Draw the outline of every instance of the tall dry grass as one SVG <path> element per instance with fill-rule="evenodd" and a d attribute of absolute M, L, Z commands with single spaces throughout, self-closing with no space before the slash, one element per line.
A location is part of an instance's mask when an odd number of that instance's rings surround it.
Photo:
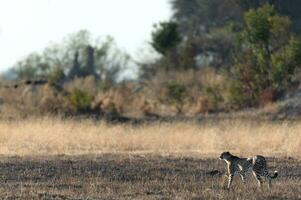
<path fill-rule="evenodd" d="M 0 154 L 7 155 L 48 155 L 69 154 L 73 155 L 86 154 L 96 154 L 106 152 L 134 152 L 175 153 L 195 153 L 216 156 L 222 151 L 228 150 L 243 155 L 257 154 L 291 156 L 301 156 L 301 123 L 294 123 L 284 122 L 280 123 L 264 122 L 258 122 L 235 120 L 228 120 L 217 122 L 213 122 L 202 124 L 178 122 L 180 123 L 160 123 L 149 125 L 134 126 L 126 125 L 111 125 L 90 120 L 64 120 L 52 118 L 44 118 L 40 119 L 28 119 L 24 121 L 0 121 Z"/>

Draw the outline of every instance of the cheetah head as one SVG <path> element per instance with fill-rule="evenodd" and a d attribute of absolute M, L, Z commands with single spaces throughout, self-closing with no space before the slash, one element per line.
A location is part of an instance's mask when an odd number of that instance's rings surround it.
<path fill-rule="evenodd" d="M 224 152 L 220 155 L 219 159 L 222 160 L 228 160 L 231 156 L 230 152 Z"/>

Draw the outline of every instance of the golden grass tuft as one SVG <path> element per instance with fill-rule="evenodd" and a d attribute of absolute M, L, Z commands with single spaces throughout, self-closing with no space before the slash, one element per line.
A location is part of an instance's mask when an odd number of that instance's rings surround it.
<path fill-rule="evenodd" d="M 198 124 L 190 122 L 166 123 L 159 123 L 139 126 L 123 125 L 112 125 L 101 122 L 97 122 L 90 120 L 63 120 L 56 118 L 42 118 L 40 119 L 32 119 L 13 121 L 0 121 L 0 154 L 9 155 L 17 155 L 21 156 L 28 155 L 62 155 L 60 154 L 72 155 L 129 152 L 134 153 L 140 152 L 163 153 L 185 153 L 189 154 L 194 153 L 217 156 L 221 151 L 228 150 L 240 155 L 251 155 L 256 154 L 290 156 L 297 156 L 301 155 L 301 124 L 296 122 L 284 122 L 280 123 L 247 121 L 237 120 L 228 120 Z"/>

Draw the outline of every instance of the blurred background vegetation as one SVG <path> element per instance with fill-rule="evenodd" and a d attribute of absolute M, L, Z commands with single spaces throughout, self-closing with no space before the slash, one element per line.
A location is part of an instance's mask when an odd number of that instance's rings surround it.
<path fill-rule="evenodd" d="M 88 30 L 81 30 L 67 36 L 61 41 L 50 45 L 41 53 L 33 53 L 16 63 L 9 76 L 3 76 L 1 80 L 2 86 L 0 90 L 2 107 L 0 112 L 11 113 L 17 113 L 23 116 L 38 114 L 91 114 L 100 116 L 106 114 L 138 117 L 145 116 L 198 115 L 198 114 L 228 112 L 249 108 L 262 108 L 285 99 L 299 92 L 300 80 L 301 50 L 300 38 L 301 24 L 301 1 L 294 0 L 171 0 L 173 15 L 169 21 L 159 22 L 154 25 L 149 43 L 160 56 L 154 60 L 145 62 L 133 60 L 127 53 L 119 49 L 113 38 L 109 37 L 92 38 Z M 139 72 L 135 78 L 130 78 L 123 73 L 134 65 L 139 65 Z"/>

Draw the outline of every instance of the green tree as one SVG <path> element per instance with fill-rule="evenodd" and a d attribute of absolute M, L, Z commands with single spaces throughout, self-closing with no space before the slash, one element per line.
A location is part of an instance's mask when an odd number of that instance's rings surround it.
<path fill-rule="evenodd" d="M 173 12 L 172 19 L 174 21 L 178 24 L 178 29 L 184 42 L 192 35 L 194 40 L 192 42 L 196 48 L 194 50 L 194 59 L 198 61 L 196 67 L 200 67 L 205 65 L 209 65 L 216 68 L 221 68 L 228 69 L 234 64 L 232 48 L 234 49 L 236 41 L 235 39 L 238 32 L 242 30 L 244 23 L 243 13 L 251 9 L 256 9 L 268 3 L 274 6 L 275 10 L 282 15 L 288 16 L 292 21 L 293 26 L 291 27 L 295 33 L 301 31 L 301 0 L 188 0 L 172 0 L 171 3 Z"/>
<path fill-rule="evenodd" d="M 48 63 L 43 59 L 43 57 L 36 53 L 33 53 L 31 54 L 23 60 L 19 61 L 15 66 L 15 71 L 17 75 L 20 79 L 31 79 L 39 77 L 39 78 L 47 76 L 48 72 L 49 74 L 50 67 Z"/>
<path fill-rule="evenodd" d="M 151 44 L 154 49 L 160 54 L 164 57 L 158 60 L 156 66 L 159 67 L 155 70 L 157 71 L 161 69 L 168 70 L 174 70 L 178 68 L 179 68 L 179 61 L 178 46 L 180 43 L 182 38 L 181 38 L 179 33 L 178 30 L 178 26 L 176 23 L 172 22 L 162 22 L 154 26 L 154 30 L 152 33 L 152 39 Z"/>
<path fill-rule="evenodd" d="M 118 48 L 113 38 L 109 36 L 107 37 L 101 37 L 94 39 L 88 31 L 83 30 L 69 35 L 63 40 L 63 42 L 53 46 L 55 50 L 58 46 L 59 51 L 51 51 L 56 53 L 58 55 L 53 57 L 60 57 L 63 64 L 67 67 L 66 71 L 69 73 L 69 77 L 73 78 L 75 76 L 81 77 L 86 76 L 94 76 L 102 81 L 108 81 L 112 83 L 116 82 L 122 70 L 126 68 L 130 59 L 129 55 Z"/>
<path fill-rule="evenodd" d="M 237 54 L 237 60 L 234 71 L 234 74 L 236 78 L 233 82 L 231 91 L 234 102 L 241 105 L 258 105 L 263 99 L 268 97 L 271 101 L 279 98 L 292 84 L 292 78 L 296 68 L 300 66 L 301 62 L 300 57 L 301 46 L 299 40 L 293 36 L 290 30 L 291 23 L 288 17 L 282 16 L 278 14 L 273 6 L 267 4 L 257 9 L 252 9 L 245 13 L 244 18 L 245 22 L 245 26 L 241 34 L 240 51 L 243 53 Z"/>
<path fill-rule="evenodd" d="M 82 73 L 81 70 L 79 60 L 79 53 L 77 52 L 75 52 L 73 61 L 70 71 L 69 69 L 68 78 L 71 79 L 72 79 L 76 77 L 80 77 Z"/>
<path fill-rule="evenodd" d="M 293 24 L 292 29 L 295 31 L 300 32 L 301 30 L 301 26 L 300 28 L 301 22 L 300 23 L 301 15 L 301 1 L 299 0 L 235 0 L 238 5 L 240 6 L 243 11 L 247 11 L 250 9 L 255 9 L 267 4 L 273 5 L 275 9 L 279 14 L 287 16 L 290 18 Z"/>
<path fill-rule="evenodd" d="M 188 35 L 192 33 L 196 35 L 200 35 L 205 33 L 209 33 L 211 29 L 223 27 L 225 23 L 226 24 L 231 23 L 237 26 L 241 27 L 243 20 L 243 13 L 251 9 L 256 9 L 266 4 L 273 5 L 278 13 L 282 15 L 288 16 L 292 21 L 294 25 L 293 29 L 300 31 L 300 27 L 301 11 L 301 0 L 188 0 L 172 0 L 171 2 L 173 13 L 172 18 L 178 23 L 179 27 L 179 31 L 184 35 Z"/>
<path fill-rule="evenodd" d="M 119 50 L 112 37 L 92 38 L 90 33 L 84 29 L 75 33 L 73 33 L 64 38 L 63 41 L 56 43 L 52 43 L 40 54 L 35 53 L 30 55 L 16 64 L 15 67 L 19 78 L 35 78 L 38 76 L 48 77 L 53 80 L 53 73 L 59 71 L 59 77 L 64 77 L 70 80 L 77 76 L 78 77 L 90 76 L 91 75 L 103 81 L 108 81 L 111 83 L 115 83 L 121 73 L 121 71 L 125 69 L 130 59 L 127 53 Z M 62 72 L 68 76 L 61 76 L 61 72 Z"/>
<path fill-rule="evenodd" d="M 95 63 L 95 59 L 94 61 L 95 55 L 95 48 L 90 45 L 89 44 L 86 48 L 84 60 L 84 71 L 83 71 L 85 76 L 90 76 L 88 75 L 96 76 Z"/>
<path fill-rule="evenodd" d="M 175 49 L 179 43 L 180 43 L 181 39 L 180 35 L 178 31 L 178 26 L 176 23 L 172 22 L 162 22 L 158 25 L 156 25 L 154 26 L 155 30 L 152 33 L 152 45 L 155 50 L 163 55 L 165 55 L 169 52 Z"/>
<path fill-rule="evenodd" d="M 222 27 L 230 21 L 239 21 L 239 15 L 241 15 L 241 10 L 238 4 L 233 0 L 188 0 L 172 0 L 171 2 L 173 13 L 173 18 L 179 25 L 179 30 L 184 36 L 191 34 L 195 36 L 200 36 L 203 34 L 209 33 L 213 28 L 218 28 Z"/>

